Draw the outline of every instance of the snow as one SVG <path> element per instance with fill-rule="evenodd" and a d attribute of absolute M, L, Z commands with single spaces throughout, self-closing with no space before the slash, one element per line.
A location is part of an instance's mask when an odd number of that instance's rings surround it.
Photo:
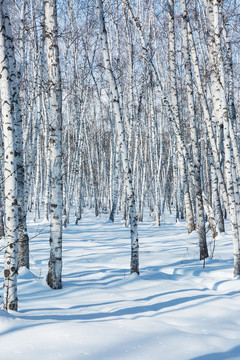
<path fill-rule="evenodd" d="M 63 255 L 63 290 L 53 290 L 48 287 L 45 280 L 49 253 L 48 239 L 49 235 L 49 225 L 40 221 L 35 223 L 29 220 L 31 271 L 21 268 L 18 281 L 19 312 L 7 313 L 0 309 L 0 354 L 2 360 L 59 360 L 150 360 L 154 359 L 169 360 L 240 360 L 240 342 L 239 338 L 240 314 L 240 278 L 233 279 L 233 269 L 231 231 L 228 223 L 227 233 L 218 236 L 213 259 L 207 260 L 205 269 L 198 259 L 198 240 L 196 232 L 188 236 L 185 222 L 175 223 L 173 218 L 166 216 L 163 224 L 158 229 L 151 218 L 146 217 L 144 223 L 139 225 L 140 251 L 140 276 L 129 274 L 130 250 L 129 229 L 125 227 L 119 215 L 115 223 L 108 222 L 107 213 L 96 219 L 92 212 L 86 210 L 79 225 L 74 225 L 74 219 L 64 232 Z M 3 255 L 0 257 L 0 281 L 3 282 Z M 210 238 L 209 245 L 213 248 Z"/>

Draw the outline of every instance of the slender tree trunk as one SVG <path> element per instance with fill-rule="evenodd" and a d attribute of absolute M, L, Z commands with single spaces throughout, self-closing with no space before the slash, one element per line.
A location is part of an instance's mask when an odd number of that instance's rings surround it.
<path fill-rule="evenodd" d="M 181 131 L 183 124 L 181 123 L 179 105 L 179 96 L 177 91 L 176 70 L 176 60 L 175 37 L 174 16 L 175 9 L 174 11 L 175 0 L 169 0 L 169 55 L 171 82 L 170 80 L 171 94 L 171 100 L 172 110 L 176 123 L 176 125 L 179 129 L 180 133 L 177 137 L 177 143 L 179 154 L 180 162 L 180 170 L 182 175 L 184 190 L 184 195 L 188 227 L 188 232 L 191 233 L 195 228 L 195 224 L 193 210 L 190 193 L 189 186 L 189 182 L 187 174 L 187 160 L 184 156 L 184 153 L 182 147 L 182 136 Z M 202 254 L 201 245 L 200 246 L 200 259 L 204 258 L 204 255 Z M 201 238 L 202 233 L 200 233 L 199 236 Z"/>
<path fill-rule="evenodd" d="M 49 123 L 50 127 L 49 136 L 49 149 L 51 176 L 50 201 L 50 259 L 48 265 L 48 269 L 47 282 L 50 287 L 54 289 L 62 289 L 62 203 L 63 199 L 62 194 L 62 145 L 61 141 L 62 125 L 62 101 L 61 80 L 59 58 L 58 39 L 57 11 L 56 4 L 56 0 L 45 0 L 45 27 L 47 54 L 48 66 L 49 96 L 50 111 L 49 116 Z"/>
<path fill-rule="evenodd" d="M 223 141 L 224 147 L 223 151 L 225 176 L 229 207 L 229 213 L 232 226 L 233 236 L 234 260 L 234 276 L 240 275 L 240 237 L 239 206 L 239 193 L 236 184 L 236 165 L 235 158 L 232 158 L 232 146 L 230 136 L 230 123 L 226 98 L 226 91 L 225 80 L 220 39 L 220 16 L 222 5 L 222 1 L 210 0 L 208 2 L 207 16 L 208 22 L 208 51 L 210 68 L 211 90 L 213 102 L 213 110 L 217 125 L 223 130 Z"/>
<path fill-rule="evenodd" d="M 218 229 L 220 233 L 225 232 L 224 218 L 223 215 L 219 193 L 218 185 L 218 181 L 215 169 L 213 163 L 213 159 L 211 159 L 211 171 L 212 183 L 212 187 L 213 199 L 215 207 L 217 219 L 217 223 Z"/>
<path fill-rule="evenodd" d="M 6 0 L 0 0 L 0 62 L 1 66 L 0 71 L 1 74 L 0 79 L 2 116 L 4 147 L 4 177 L 5 199 L 5 229 L 6 245 L 4 259 L 5 259 L 4 270 L 4 296 L 3 305 L 5 310 L 12 310 L 17 311 L 18 307 L 17 288 L 17 258 L 18 236 L 18 220 L 17 197 L 17 167 L 16 160 L 15 135 L 14 130 L 16 114 L 14 110 L 18 106 L 15 91 L 18 91 L 13 85 L 16 81 L 16 69 L 13 68 L 14 60 L 13 55 L 13 51 L 8 51 L 9 41 L 13 47 L 12 36 L 10 29 L 10 23 Z"/>
<path fill-rule="evenodd" d="M 190 57 L 188 40 L 187 23 L 186 19 L 187 15 L 185 0 L 181 0 L 183 24 L 183 53 L 185 62 L 186 80 L 187 89 L 188 111 L 190 121 L 192 148 L 192 154 L 194 169 L 193 178 L 194 176 L 194 187 L 197 203 L 197 212 L 199 240 L 200 254 L 200 260 L 203 260 L 208 257 L 208 252 L 206 238 L 206 233 L 204 215 L 204 210 L 202 192 L 201 176 L 200 165 L 200 156 L 199 152 L 197 131 L 196 124 L 196 116 L 195 107 L 193 95 L 193 84 L 191 66 L 191 61 Z M 207 201 L 205 199 L 205 204 Z"/>
<path fill-rule="evenodd" d="M 122 157 L 124 176 L 125 183 L 127 194 L 128 201 L 129 205 L 129 216 L 131 240 L 131 257 L 130 272 L 139 274 L 139 255 L 138 232 L 137 220 L 136 207 L 136 203 L 134 191 L 132 184 L 132 173 L 129 162 L 128 155 L 124 126 L 121 112 L 119 95 L 118 88 L 110 60 L 110 56 L 105 22 L 103 10 L 103 4 L 102 0 L 98 0 L 98 8 L 100 27 L 100 36 L 101 38 L 103 55 L 105 67 L 113 98 L 113 104 L 115 116 L 116 125 L 118 133 L 119 140 L 120 150 Z"/>

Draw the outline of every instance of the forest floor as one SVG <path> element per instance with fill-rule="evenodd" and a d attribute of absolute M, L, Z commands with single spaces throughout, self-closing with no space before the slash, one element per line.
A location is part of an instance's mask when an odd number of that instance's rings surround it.
<path fill-rule="evenodd" d="M 146 216 L 144 223 L 139 225 L 140 251 L 140 276 L 129 275 L 130 250 L 129 229 L 125 227 L 119 215 L 115 223 L 107 222 L 107 215 L 103 214 L 98 218 L 94 217 L 93 212 L 86 210 L 78 227 L 72 223 L 63 231 L 63 290 L 51 290 L 45 282 L 49 252 L 49 226 L 40 221 L 27 223 L 30 235 L 31 270 L 20 269 L 18 284 L 19 312 L 9 314 L 0 309 L 0 359 L 5 360 L 151 360 L 240 360 L 240 279 L 233 279 L 233 269 L 231 232 L 228 224 L 226 233 L 217 237 L 213 260 L 208 258 L 205 269 L 198 259 L 198 240 L 196 232 L 188 236 L 185 222 L 175 223 L 173 217 L 167 216 L 159 229 L 155 226 L 152 218 Z M 3 254 L 0 253 L 0 282 L 3 283 Z M 214 249 L 208 232 L 210 252 Z"/>

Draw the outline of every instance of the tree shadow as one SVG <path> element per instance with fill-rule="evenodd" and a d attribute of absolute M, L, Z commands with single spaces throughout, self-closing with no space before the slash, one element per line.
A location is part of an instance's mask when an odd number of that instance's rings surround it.
<path fill-rule="evenodd" d="M 198 356 L 191 359 L 192 360 L 239 360 L 240 358 L 240 346 L 237 346 L 226 352 L 219 352 L 208 354 Z"/>
<path fill-rule="evenodd" d="M 156 315 L 160 311 L 163 313 L 171 311 L 175 311 L 171 308 L 178 306 L 184 305 L 189 305 L 185 307 L 190 307 L 196 304 L 188 304 L 195 300 L 209 300 L 215 298 L 213 295 L 202 295 L 191 296 L 178 298 L 152 304 L 141 305 L 129 307 L 129 306 L 119 309 L 112 311 L 103 312 L 99 312 L 80 314 L 60 314 L 32 315 L 20 316 L 21 319 L 28 320 L 39 321 L 43 320 L 64 321 L 106 321 L 110 318 L 118 319 L 126 317 L 131 315 L 135 315 L 135 318 L 141 316 L 146 316 L 151 317 Z M 80 305 L 75 307 L 75 309 L 83 307 Z M 154 313 L 149 316 L 149 312 Z M 178 309 L 174 309 L 177 311 Z"/>

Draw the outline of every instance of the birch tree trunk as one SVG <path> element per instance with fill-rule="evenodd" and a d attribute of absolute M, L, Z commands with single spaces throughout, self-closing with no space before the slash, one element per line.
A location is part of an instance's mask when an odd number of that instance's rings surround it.
<path fill-rule="evenodd" d="M 188 111 L 190 121 L 192 150 L 192 154 L 194 169 L 194 184 L 195 192 L 197 203 L 197 212 L 199 240 L 200 254 L 200 261 L 208 257 L 208 252 L 206 240 L 206 233 L 204 215 L 204 210 L 202 192 L 201 176 L 200 165 L 200 156 L 199 152 L 197 131 L 196 124 L 196 118 L 195 105 L 193 95 L 193 84 L 192 75 L 190 54 L 189 49 L 188 34 L 187 29 L 187 13 L 185 0 L 181 0 L 182 13 L 183 23 L 182 21 L 183 29 L 182 35 L 183 41 L 183 53 L 185 62 L 186 80 L 187 91 Z"/>
<path fill-rule="evenodd" d="M 50 211 L 50 259 L 48 265 L 47 284 L 53 289 L 62 289 L 62 201 L 62 148 L 61 150 L 62 144 L 61 138 L 62 132 L 62 101 L 61 80 L 59 58 L 59 51 L 57 38 L 58 36 L 57 13 L 56 0 L 45 0 L 45 31 L 47 54 L 48 71 L 49 91 L 49 103 L 50 107 L 49 112 L 49 145 L 50 167 L 51 176 L 50 199 L 49 205 Z"/>
<path fill-rule="evenodd" d="M 16 82 L 16 69 L 12 68 L 14 63 L 13 52 L 8 51 L 9 41 L 13 44 L 12 39 L 12 35 L 10 31 L 10 22 L 8 13 L 7 0 L 0 0 L 0 65 L 1 63 L 0 74 L 1 102 L 4 145 L 4 177 L 5 199 L 5 229 L 6 245 L 4 259 L 4 293 L 3 306 L 5 310 L 12 310 L 17 311 L 18 307 L 17 290 L 17 256 L 18 234 L 17 187 L 16 159 L 15 136 L 14 130 L 15 120 L 15 110 L 18 106 L 15 94 L 16 89 L 13 85 L 13 81 Z"/>
<path fill-rule="evenodd" d="M 211 169 L 212 187 L 213 199 L 215 207 L 217 219 L 217 223 L 218 229 L 220 233 L 225 232 L 224 218 L 223 215 L 219 193 L 218 186 L 218 181 L 216 173 L 214 166 L 212 156 L 211 158 Z"/>
<path fill-rule="evenodd" d="M 110 212 L 109 219 L 113 222 L 114 222 L 116 210 L 117 209 L 118 197 L 118 192 L 120 165 L 120 155 L 119 146 L 117 145 L 114 164 L 113 169 L 114 167 L 113 182 L 113 189 L 112 204 Z"/>
<path fill-rule="evenodd" d="M 27 229 L 26 219 L 27 215 L 27 210 L 25 204 L 25 173 L 23 157 L 23 138 L 22 119 L 22 115 L 19 92 L 20 94 L 20 83 L 24 68 L 23 63 L 25 60 L 22 56 L 20 68 L 18 72 L 18 80 L 16 76 L 16 101 L 17 107 L 15 111 L 16 112 L 15 121 L 16 143 L 16 153 L 17 175 L 17 186 L 18 208 L 18 235 L 19 239 L 18 246 L 18 267 L 25 267 L 29 268 L 29 239 Z M 22 26 L 24 26 L 24 23 L 26 0 L 22 1 L 21 21 L 23 22 Z M 11 44 L 11 40 L 9 38 L 8 50 L 11 54 L 11 57 L 15 63 L 15 60 L 13 49 L 13 44 Z M 16 67 L 13 63 L 13 67 L 17 68 Z"/>
<path fill-rule="evenodd" d="M 3 162 L 4 156 L 4 146 L 3 137 L 2 139 L 3 133 L 2 124 L 0 124 L 0 160 L 1 158 L 0 165 L 0 240 L 5 237 L 4 222 L 4 176 L 3 172 L 4 166 L 4 160 Z"/>
<path fill-rule="evenodd" d="M 174 17 L 175 9 L 174 11 L 175 0 L 169 0 L 169 53 L 170 73 L 171 77 L 170 81 L 171 93 L 171 100 L 172 112 L 173 112 L 177 127 L 178 127 L 180 132 L 183 124 L 181 123 L 179 109 L 179 99 L 177 90 L 176 73 L 176 61 L 175 36 Z M 182 149 L 181 150 L 182 145 L 180 139 L 180 137 L 183 138 L 181 133 L 181 136 L 177 138 L 177 144 L 179 153 L 179 157 L 180 169 L 182 175 L 184 191 L 184 196 L 186 209 L 188 228 L 188 232 L 191 233 L 195 229 L 195 225 L 191 200 L 189 187 L 189 183 L 187 173 L 187 166 L 186 162 L 187 160 L 184 156 Z M 205 256 L 201 249 L 201 240 L 200 242 L 200 259 L 204 259 Z M 200 232 L 199 237 L 200 238 L 201 233 Z"/>
<path fill-rule="evenodd" d="M 239 195 L 236 184 L 236 167 L 235 158 L 232 157 L 232 145 L 230 139 L 230 122 L 228 114 L 228 108 L 226 98 L 226 90 L 223 63 L 223 59 L 220 41 L 220 16 L 222 4 L 222 1 L 212 0 L 208 0 L 207 3 L 208 35 L 208 51 L 210 68 L 211 90 L 213 102 L 213 109 L 217 124 L 223 131 L 224 137 L 223 141 L 224 147 L 224 157 L 225 161 L 224 166 L 229 208 L 229 213 L 232 227 L 233 237 L 234 259 L 234 275 L 236 276 L 240 274 L 240 241 L 239 206 Z"/>
<path fill-rule="evenodd" d="M 103 56 L 104 60 L 105 70 L 107 74 L 110 87 L 113 98 L 113 105 L 115 116 L 116 125 L 118 134 L 118 139 L 120 147 L 120 151 L 122 156 L 124 179 L 127 195 L 129 207 L 129 220 L 130 224 L 131 244 L 131 257 L 130 272 L 139 274 L 139 255 L 138 232 L 137 221 L 136 206 L 134 190 L 132 184 L 132 173 L 129 162 L 128 156 L 128 152 L 126 143 L 124 126 L 121 112 L 120 103 L 119 93 L 117 84 L 110 60 L 110 55 L 108 43 L 107 32 L 106 28 L 104 15 L 103 10 L 103 0 L 98 0 L 97 7 L 99 16 L 100 30 L 100 35 L 102 44 L 102 48 Z"/>

